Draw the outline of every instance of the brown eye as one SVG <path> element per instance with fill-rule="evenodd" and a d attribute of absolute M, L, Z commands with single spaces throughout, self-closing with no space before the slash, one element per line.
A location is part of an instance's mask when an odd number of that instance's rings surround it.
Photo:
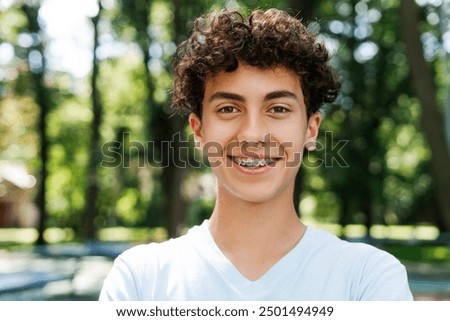
<path fill-rule="evenodd" d="M 220 114 L 221 113 L 234 113 L 238 111 L 238 109 L 236 107 L 232 106 L 225 106 L 219 109 Z"/>
<path fill-rule="evenodd" d="M 271 113 L 276 114 L 282 114 L 290 112 L 291 111 L 287 108 L 282 106 L 275 106 L 269 109 L 270 114 Z"/>

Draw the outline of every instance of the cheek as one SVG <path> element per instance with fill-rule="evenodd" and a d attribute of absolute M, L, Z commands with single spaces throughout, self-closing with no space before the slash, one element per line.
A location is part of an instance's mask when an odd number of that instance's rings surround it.
<path fill-rule="evenodd" d="M 305 140 L 305 131 L 301 128 L 290 128 L 286 125 L 285 130 L 277 132 L 272 132 L 271 139 L 281 145 L 287 151 L 297 151 L 302 150 Z"/>
<path fill-rule="evenodd" d="M 210 142 L 216 145 L 221 145 L 224 150 L 227 145 L 235 139 L 236 134 L 234 128 L 231 126 L 217 121 L 204 127 L 205 142 Z"/>
<path fill-rule="evenodd" d="M 227 139 L 227 133 L 223 129 L 214 127 L 215 128 L 206 127 L 204 133 L 204 142 L 202 150 L 204 156 L 206 156 L 212 168 L 220 167 L 227 160 L 224 160 L 228 140 Z"/>
<path fill-rule="evenodd" d="M 205 132 L 205 143 L 208 143 L 215 146 L 219 146 L 219 144 L 223 148 L 226 143 L 226 136 L 227 138 L 226 132 L 222 131 L 218 127 L 217 130 L 210 130 Z"/>
<path fill-rule="evenodd" d="M 296 169 L 300 166 L 302 161 L 303 155 L 305 135 L 303 131 L 298 130 L 287 131 L 282 134 L 284 135 L 279 135 L 276 137 L 274 137 L 280 145 L 280 152 L 284 154 L 285 157 L 286 167 Z"/>

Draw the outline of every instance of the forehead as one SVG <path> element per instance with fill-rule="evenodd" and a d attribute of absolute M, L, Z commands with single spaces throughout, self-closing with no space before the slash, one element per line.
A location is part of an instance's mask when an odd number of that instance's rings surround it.
<path fill-rule="evenodd" d="M 205 89 L 204 98 L 213 94 L 218 91 L 236 92 L 244 96 L 258 95 L 259 94 L 264 95 L 269 92 L 276 91 L 285 90 L 293 92 L 299 96 L 303 96 L 299 77 L 292 71 L 283 67 L 265 68 L 255 67 L 240 63 L 238 68 L 231 72 L 221 71 L 208 77 L 205 82 Z"/>

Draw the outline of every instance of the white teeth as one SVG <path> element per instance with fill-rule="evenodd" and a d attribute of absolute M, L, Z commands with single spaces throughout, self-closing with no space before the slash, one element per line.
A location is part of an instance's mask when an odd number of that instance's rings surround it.
<path fill-rule="evenodd" d="M 260 159 L 258 158 L 242 158 L 234 157 L 234 161 L 241 166 L 252 167 L 265 166 L 270 164 L 274 162 L 275 161 L 269 158 Z"/>

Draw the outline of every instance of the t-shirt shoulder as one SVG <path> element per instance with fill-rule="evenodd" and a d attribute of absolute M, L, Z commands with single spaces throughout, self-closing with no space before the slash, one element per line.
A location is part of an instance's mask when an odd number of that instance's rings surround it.
<path fill-rule="evenodd" d="M 154 242 L 146 244 L 137 245 L 123 252 L 115 259 L 113 267 L 104 282 L 100 296 L 100 300 L 140 300 L 153 297 L 157 281 L 167 277 L 167 273 L 174 264 L 184 256 L 188 255 L 191 239 L 197 237 L 202 234 L 201 230 L 206 226 L 197 226 L 190 229 L 187 234 L 158 243 Z"/>
<path fill-rule="evenodd" d="M 343 240 L 328 232 L 318 229 L 308 227 L 310 247 L 316 252 L 322 252 L 321 257 L 326 257 L 330 260 L 328 263 L 338 267 L 342 266 L 349 271 L 348 275 L 351 276 L 354 288 L 352 300 L 411 300 L 412 298 L 407 281 L 407 274 L 405 268 L 398 259 L 389 253 L 374 246 L 366 243 L 354 242 Z"/>

